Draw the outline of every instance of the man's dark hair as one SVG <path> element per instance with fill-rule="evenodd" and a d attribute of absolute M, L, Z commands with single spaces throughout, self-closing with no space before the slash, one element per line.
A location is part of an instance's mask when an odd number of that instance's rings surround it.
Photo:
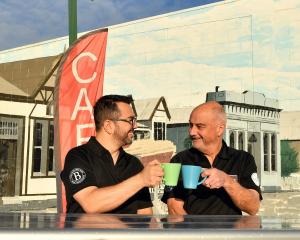
<path fill-rule="evenodd" d="M 95 104 L 93 109 L 94 115 L 94 119 L 95 123 L 96 131 L 100 130 L 100 129 L 103 124 L 105 120 L 118 118 L 120 114 L 120 111 L 116 103 L 119 102 L 130 104 L 134 101 L 131 95 L 127 96 L 119 95 L 106 95 L 101 97 L 100 97 Z"/>

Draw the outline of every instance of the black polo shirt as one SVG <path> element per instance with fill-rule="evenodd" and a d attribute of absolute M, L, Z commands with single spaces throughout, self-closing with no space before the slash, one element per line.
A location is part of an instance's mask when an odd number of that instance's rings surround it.
<path fill-rule="evenodd" d="M 66 157 L 63 171 L 61 173 L 61 178 L 64 184 L 66 190 L 67 210 L 68 213 L 83 213 L 84 211 L 78 202 L 73 197 L 74 194 L 83 189 L 90 186 L 95 186 L 100 188 L 115 185 L 133 176 L 142 171 L 143 166 L 137 158 L 127 153 L 121 148 L 118 159 L 115 165 L 114 164 L 110 153 L 93 137 L 91 137 L 88 143 L 74 148 L 69 151 Z M 119 213 L 136 214 L 138 209 L 153 207 L 150 196 L 149 189 L 145 187 L 138 192 L 117 208 L 111 211 L 110 213 Z"/>
<path fill-rule="evenodd" d="M 214 161 L 212 166 L 204 154 L 193 148 L 180 152 L 171 159 L 171 162 L 181 163 L 184 165 L 193 165 L 200 166 L 204 168 L 209 168 L 213 167 L 223 171 L 230 175 L 236 175 L 238 181 L 243 187 L 256 190 L 259 194 L 261 200 L 262 198 L 257 175 L 257 168 L 253 156 L 245 151 L 235 149 L 228 147 L 224 141 L 223 142 L 222 148 Z M 217 215 L 241 215 L 242 213 L 240 209 L 236 207 L 227 193 L 224 188 L 214 189 L 209 189 L 201 184 L 195 190 L 185 189 L 180 175 L 180 178 L 178 184 L 172 191 L 168 191 L 165 189 L 162 201 L 166 203 L 168 198 L 175 197 L 184 200 L 184 208 L 188 214 Z"/>

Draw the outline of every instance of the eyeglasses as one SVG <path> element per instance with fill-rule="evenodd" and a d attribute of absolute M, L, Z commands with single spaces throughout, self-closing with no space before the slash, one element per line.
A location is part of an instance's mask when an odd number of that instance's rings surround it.
<path fill-rule="evenodd" d="M 110 119 L 113 121 L 121 121 L 129 123 L 132 127 L 133 126 L 136 124 L 137 120 L 137 118 L 135 117 L 130 117 L 127 119 L 121 119 L 123 118 L 115 119 Z"/>

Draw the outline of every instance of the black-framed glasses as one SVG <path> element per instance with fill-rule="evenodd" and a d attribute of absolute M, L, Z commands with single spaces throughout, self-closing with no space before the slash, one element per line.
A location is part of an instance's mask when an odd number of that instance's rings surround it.
<path fill-rule="evenodd" d="M 133 126 L 136 124 L 137 120 L 137 118 L 135 117 L 130 117 L 126 119 L 118 118 L 120 119 L 110 119 L 113 121 L 121 121 L 129 123 L 132 127 Z"/>

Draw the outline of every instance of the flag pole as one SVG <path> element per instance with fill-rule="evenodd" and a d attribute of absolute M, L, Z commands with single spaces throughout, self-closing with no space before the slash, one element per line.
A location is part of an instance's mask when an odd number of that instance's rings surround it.
<path fill-rule="evenodd" d="M 77 38 L 77 0 L 68 0 L 68 4 L 69 24 L 69 47 Z"/>

